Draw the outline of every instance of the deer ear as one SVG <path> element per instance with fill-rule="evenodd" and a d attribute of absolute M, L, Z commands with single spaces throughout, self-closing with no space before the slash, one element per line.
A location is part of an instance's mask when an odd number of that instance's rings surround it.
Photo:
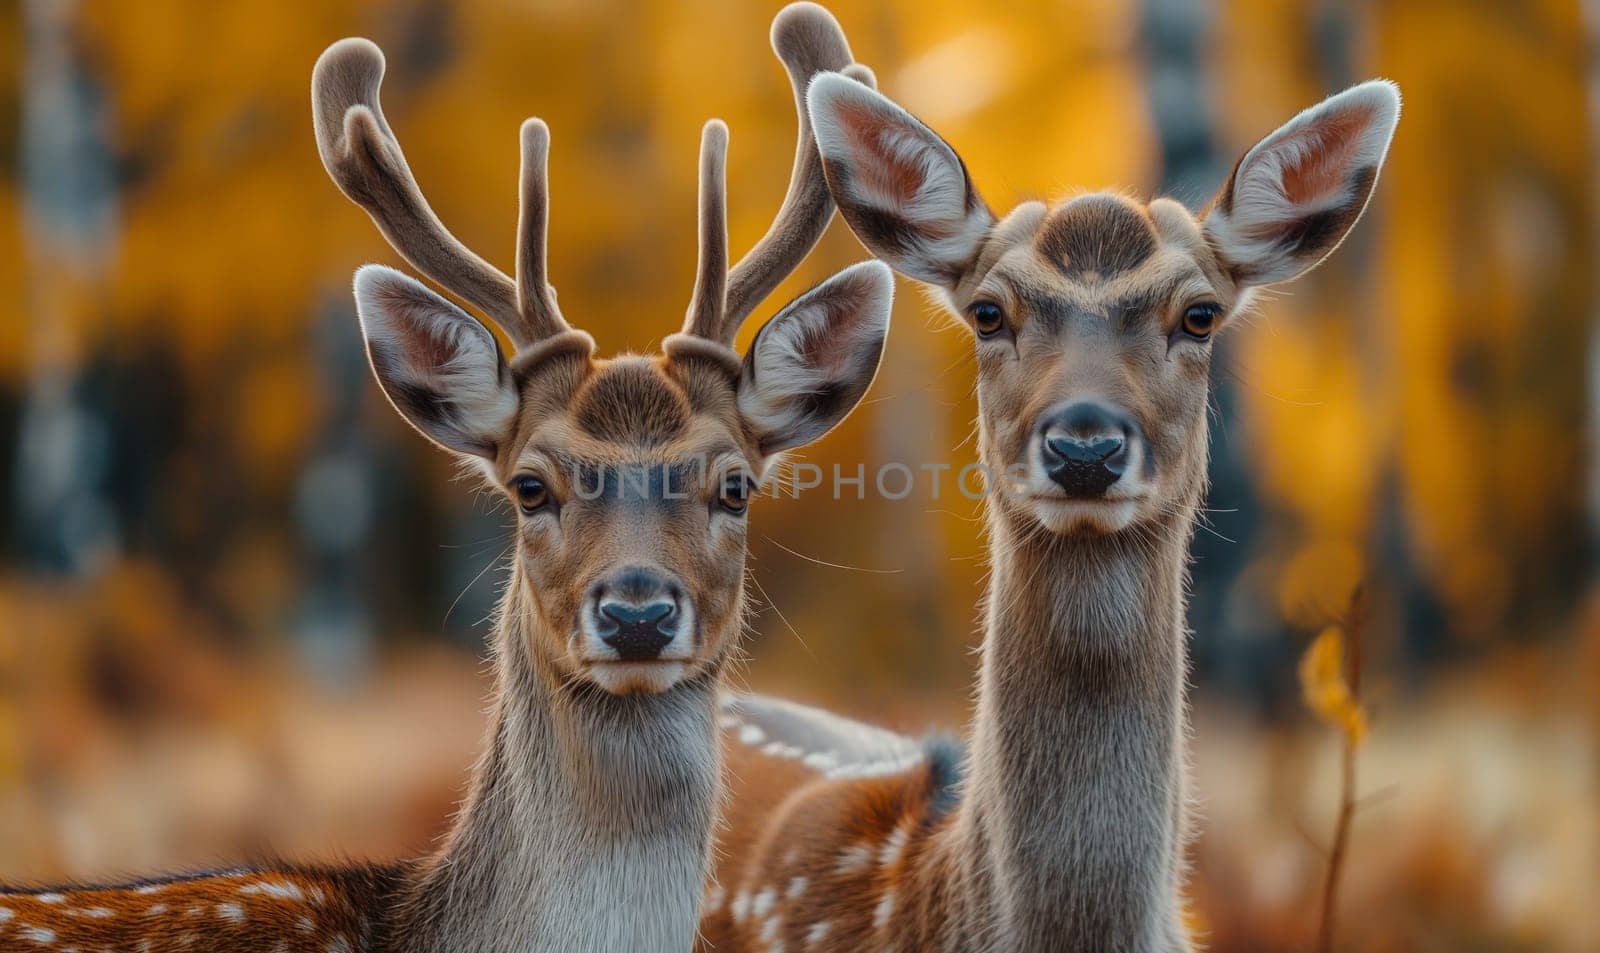
<path fill-rule="evenodd" d="M 385 395 L 404 418 L 431 440 L 454 452 L 492 459 L 513 423 L 518 404 L 517 389 L 495 338 L 480 322 L 413 279 L 388 267 L 369 265 L 358 270 L 354 284 L 358 312 L 371 364 Z"/>
<path fill-rule="evenodd" d="M 743 361 L 737 404 L 764 457 L 805 444 L 822 436 L 847 416 L 864 396 L 879 366 L 890 321 L 893 296 L 893 276 L 887 266 L 871 260 L 848 268 L 791 302 L 759 331 Z"/>
<path fill-rule="evenodd" d="M 1339 245 L 1361 215 L 1374 188 L 1400 114 L 1399 88 L 1386 80 L 1365 82 L 1306 110 L 1246 152 L 1204 218 L 1203 230 L 1208 241 L 1241 286 L 1264 285 L 1297 277 L 1321 262 Z"/>
<path fill-rule="evenodd" d="M 821 73 L 812 82 L 806 95 L 827 184 L 845 220 L 869 251 L 908 276 L 950 289 L 955 287 L 976 258 L 983 239 L 995 218 L 974 188 L 959 157 L 937 134 L 896 104 L 869 87 L 837 73 Z"/>

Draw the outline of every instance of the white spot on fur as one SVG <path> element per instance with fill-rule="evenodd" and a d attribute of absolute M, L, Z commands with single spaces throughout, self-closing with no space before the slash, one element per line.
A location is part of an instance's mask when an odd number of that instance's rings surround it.
<path fill-rule="evenodd" d="M 113 910 L 102 906 L 98 906 L 77 910 L 68 911 L 70 915 L 98 919 L 107 919 L 112 918 L 116 915 Z"/>
<path fill-rule="evenodd" d="M 712 884 L 708 890 L 702 905 L 702 915 L 709 915 L 720 910 L 725 900 L 725 889 L 719 884 Z"/>
<path fill-rule="evenodd" d="M 168 906 L 164 903 L 155 903 L 145 911 L 145 916 L 154 916 L 163 914 L 167 912 Z"/>
<path fill-rule="evenodd" d="M 287 901 L 301 901 L 305 898 L 299 886 L 295 883 L 284 881 L 262 881 L 242 886 L 239 892 L 244 895 L 259 895 Z"/>
<path fill-rule="evenodd" d="M 777 941 L 779 933 L 781 929 L 782 922 L 780 917 L 774 916 L 767 920 L 763 923 L 760 935 L 762 942 L 770 946 Z"/>
<path fill-rule="evenodd" d="M 908 839 L 908 832 L 903 826 L 895 830 L 885 842 L 879 854 L 878 861 L 881 866 L 892 867 L 898 862 Z"/>
<path fill-rule="evenodd" d="M 313 886 L 310 891 L 310 900 L 313 905 L 319 906 L 323 905 L 326 899 L 325 891 L 319 886 Z"/>
<path fill-rule="evenodd" d="M 761 750 L 764 755 L 791 760 L 800 759 L 805 753 L 801 748 L 781 742 L 775 741 L 764 746 Z"/>
<path fill-rule="evenodd" d="M 142 885 L 134 889 L 134 893 L 143 895 L 147 895 L 155 893 L 165 889 L 167 885 L 163 883 L 149 884 Z"/>
<path fill-rule="evenodd" d="M 773 909 L 777 896 L 776 889 L 768 887 L 755 896 L 751 910 L 756 917 L 764 917 Z"/>
<path fill-rule="evenodd" d="M 816 944 L 822 941 L 829 933 L 831 929 L 831 923 L 828 921 L 822 921 L 812 925 L 807 931 L 805 935 L 805 939 L 808 944 Z"/>
<path fill-rule="evenodd" d="M 64 895 L 60 893 L 49 892 L 38 894 L 35 898 L 38 902 L 46 904 L 56 904 L 61 903 L 64 899 Z"/>
<path fill-rule="evenodd" d="M 186 916 L 195 917 L 201 915 L 203 912 L 203 907 L 196 905 L 190 907 L 186 912 Z"/>
<path fill-rule="evenodd" d="M 806 766 L 819 771 L 828 772 L 838 768 L 838 760 L 835 754 L 831 752 L 813 752 L 805 756 L 802 761 Z"/>
<path fill-rule="evenodd" d="M 39 945 L 53 945 L 57 939 L 54 931 L 47 928 L 24 925 L 19 927 L 19 936 Z"/>
<path fill-rule="evenodd" d="M 885 760 L 855 764 L 845 764 L 826 773 L 830 779 L 860 779 L 891 776 L 911 769 L 922 761 L 921 751 L 911 750 Z"/>
<path fill-rule="evenodd" d="M 789 900 L 793 900 L 800 896 L 807 888 L 809 881 L 807 877 L 803 876 L 796 876 L 790 880 L 785 896 Z"/>
<path fill-rule="evenodd" d="M 230 920 L 236 923 L 241 923 L 245 920 L 246 916 L 244 908 L 238 904 L 229 902 L 225 902 L 217 904 L 217 912 L 219 917 Z"/>
<path fill-rule="evenodd" d="M 312 920 L 308 917 L 302 916 L 297 920 L 297 928 L 304 933 L 311 933 L 315 931 L 315 926 Z"/>
<path fill-rule="evenodd" d="M 762 743 L 765 739 L 765 733 L 759 726 L 752 724 L 744 724 L 739 729 L 738 738 L 741 743 L 752 746 Z"/>
<path fill-rule="evenodd" d="M 745 917 L 749 909 L 750 902 L 750 898 L 747 892 L 741 891 L 734 898 L 730 906 L 730 911 L 735 921 L 742 921 Z"/>
<path fill-rule="evenodd" d="M 0 907 L 0 923 L 4 923 L 12 919 L 15 915 L 13 911 L 6 907 Z"/>
<path fill-rule="evenodd" d="M 841 852 L 837 865 L 838 873 L 851 873 L 865 869 L 870 863 L 874 853 L 871 845 L 860 844 L 847 848 Z"/>
<path fill-rule="evenodd" d="M 895 896 L 893 890 L 888 890 L 876 907 L 873 916 L 873 924 L 875 928 L 881 929 L 886 927 L 893 914 L 895 903 Z"/>

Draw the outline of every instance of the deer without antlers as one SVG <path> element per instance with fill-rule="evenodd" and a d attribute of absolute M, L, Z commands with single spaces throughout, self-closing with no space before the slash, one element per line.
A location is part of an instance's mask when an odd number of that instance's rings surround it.
<path fill-rule="evenodd" d="M 1186 558 L 1205 484 L 1211 341 L 1258 287 L 1291 279 L 1320 263 L 1342 240 L 1367 205 L 1399 116 L 1398 90 L 1381 80 L 1357 86 L 1299 115 L 1244 154 L 1214 202 L 1197 216 L 1165 197 L 1146 203 L 1109 193 L 1085 194 L 1055 205 L 1029 201 L 998 220 L 978 194 L 955 152 L 927 127 L 878 93 L 841 76 L 818 77 L 808 99 L 828 180 L 845 220 L 874 255 L 935 289 L 975 335 L 982 461 L 1004 484 L 991 489 L 987 512 L 991 569 L 976 710 L 967 751 L 910 740 L 803 707 L 760 698 L 738 700 L 725 712 L 731 786 L 717 881 L 704 913 L 707 951 L 1178 951 L 1192 948 L 1183 920 Z"/>
<path fill-rule="evenodd" d="M 369 264 L 354 278 L 358 311 L 374 374 L 396 410 L 431 441 L 477 467 L 516 507 L 515 560 L 492 635 L 495 685 L 487 742 L 452 830 L 437 853 L 412 863 L 332 868 L 264 867 L 98 888 L 0 894 L 0 947 L 140 951 L 438 951 L 658 951 L 692 948 L 720 785 L 715 700 L 741 627 L 748 487 L 776 454 L 819 437 L 855 407 L 877 371 L 889 319 L 893 277 L 876 261 L 851 267 L 786 305 L 742 357 L 730 347 L 739 324 L 815 245 L 833 214 L 808 122 L 804 86 L 819 71 L 845 70 L 866 81 L 834 19 L 818 6 L 796 3 L 777 15 L 771 38 L 796 90 L 800 134 L 789 192 L 770 230 L 748 255 L 729 268 L 724 206 L 725 126 L 709 122 L 702 141 L 698 272 L 683 332 L 666 338 L 662 355 L 597 359 L 590 336 L 567 325 L 545 275 L 547 128 L 535 119 L 522 125 L 521 205 L 514 280 L 457 242 L 424 201 L 377 99 L 385 63 L 376 45 L 358 38 L 337 42 L 318 60 L 312 81 L 316 137 L 327 171 L 411 264 L 503 327 L 519 349 L 508 361 L 486 326 L 418 282 L 392 269 Z"/>

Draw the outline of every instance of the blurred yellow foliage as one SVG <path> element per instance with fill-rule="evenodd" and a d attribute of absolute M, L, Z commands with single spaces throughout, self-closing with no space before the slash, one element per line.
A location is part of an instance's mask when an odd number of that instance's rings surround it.
<path fill-rule="evenodd" d="M 1343 629 L 1336 625 L 1330 625 L 1321 631 L 1302 656 L 1299 667 L 1299 675 L 1303 699 L 1315 714 L 1326 723 L 1339 728 L 1352 746 L 1358 746 L 1364 740 L 1367 730 L 1367 718 L 1346 677 L 1346 641 Z"/>

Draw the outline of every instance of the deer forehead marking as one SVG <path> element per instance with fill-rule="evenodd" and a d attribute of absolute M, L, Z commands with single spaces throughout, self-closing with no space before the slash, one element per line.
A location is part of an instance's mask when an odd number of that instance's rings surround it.
<path fill-rule="evenodd" d="M 1138 267 L 1157 251 L 1157 235 L 1146 212 L 1133 201 L 1112 193 L 1096 193 L 1075 198 L 1051 211 L 1044 220 L 1035 240 L 1035 247 L 1042 256 L 1069 278 L 1086 281 L 1108 280 Z"/>
<path fill-rule="evenodd" d="M 693 412 L 686 396 L 646 359 L 626 358 L 607 363 L 592 376 L 575 396 L 572 407 L 573 419 L 581 428 L 598 439 L 650 446 L 662 444 L 683 435 L 689 426 Z"/>

